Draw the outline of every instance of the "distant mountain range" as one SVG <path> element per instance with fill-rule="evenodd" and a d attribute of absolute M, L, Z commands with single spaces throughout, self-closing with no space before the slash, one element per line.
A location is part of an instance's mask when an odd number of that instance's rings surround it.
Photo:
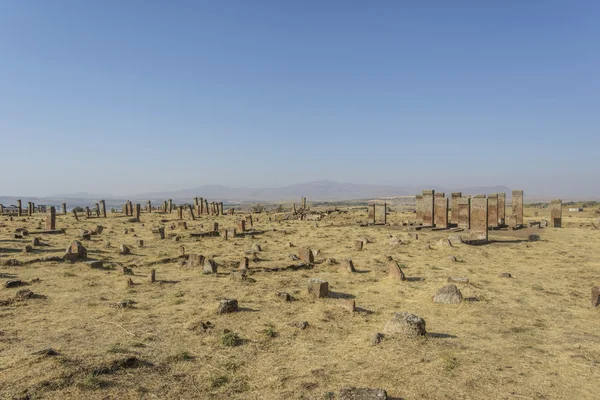
<path fill-rule="evenodd" d="M 453 188 L 442 187 L 433 185 L 421 186 L 405 186 L 341 183 L 324 180 L 286 186 L 278 188 L 235 188 L 218 185 L 206 185 L 193 188 L 174 191 L 152 192 L 128 196 L 107 196 L 100 194 L 92 194 L 83 192 L 36 198 L 21 197 L 24 208 L 29 200 L 37 204 L 58 205 L 65 202 L 70 206 L 93 206 L 99 199 L 105 199 L 108 206 L 119 207 L 127 200 L 143 203 L 147 200 L 151 200 L 156 204 L 170 198 L 177 203 L 185 202 L 190 203 L 194 197 L 203 197 L 211 201 L 222 201 L 230 203 L 273 202 L 300 202 L 300 197 L 306 197 L 309 202 L 322 201 L 365 200 L 375 198 L 413 196 L 425 189 L 433 189 L 437 192 L 445 192 L 448 198 L 451 192 L 460 192 L 464 195 L 489 194 L 500 192 L 505 192 L 510 200 L 511 194 L 511 188 L 504 186 Z M 525 190 L 525 202 L 549 201 L 550 198 L 528 194 Z M 0 197 L 0 203 L 5 205 L 16 204 L 17 197 Z"/>
<path fill-rule="evenodd" d="M 366 199 L 382 197 L 413 196 L 425 189 L 431 189 L 448 193 L 452 191 L 462 191 L 464 195 L 475 194 L 488 194 L 498 192 L 510 192 L 509 188 L 501 186 L 493 187 L 481 187 L 458 189 L 450 189 L 432 186 L 414 187 L 343 183 L 331 181 L 316 181 L 277 188 L 234 188 L 217 185 L 207 185 L 189 189 L 185 189 L 171 192 L 154 192 L 142 194 L 134 197 L 142 199 L 163 199 L 167 198 L 188 200 L 199 196 L 210 199 L 218 199 L 223 201 L 244 202 L 255 201 L 253 202 L 298 201 L 302 196 L 311 201 L 332 201 Z"/>

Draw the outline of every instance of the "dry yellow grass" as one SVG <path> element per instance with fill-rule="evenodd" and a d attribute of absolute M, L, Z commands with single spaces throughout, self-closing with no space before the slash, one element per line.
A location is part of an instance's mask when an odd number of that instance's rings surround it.
<path fill-rule="evenodd" d="M 29 240 L 11 239 L 18 226 L 35 231 L 42 216 L 0 220 L 0 262 L 12 258 L 23 260 L 61 254 L 80 229 L 92 229 L 97 223 L 105 226 L 104 232 L 83 243 L 90 257 L 133 268 L 135 287 L 127 288 L 126 277 L 116 269 L 91 269 L 85 264 L 48 262 L 17 266 L 0 266 L 3 282 L 10 278 L 33 282 L 25 287 L 46 298 L 35 298 L 0 306 L 0 398 L 91 399 L 325 399 L 344 386 L 382 387 L 391 398 L 420 399 L 599 399 L 600 310 L 590 308 L 590 287 L 600 283 L 600 232 L 590 227 L 594 215 L 571 216 L 565 210 L 564 229 L 534 229 L 543 241 L 527 243 L 520 237 L 490 234 L 490 238 L 505 242 L 481 246 L 440 247 L 438 240 L 450 236 L 450 232 L 421 232 L 417 241 L 399 226 L 360 227 L 355 222 L 367 219 L 365 209 L 325 217 L 321 222 L 269 220 L 268 215 L 259 215 L 254 227 L 266 232 L 253 238 L 191 238 L 187 235 L 216 220 L 221 227 L 234 228 L 237 216 L 205 217 L 188 222 L 189 229 L 165 230 L 182 236 L 181 241 L 153 239 L 150 228 L 164 218 L 175 220 L 176 215 L 142 214 L 142 223 L 129 223 L 125 217 L 109 214 L 109 218 L 75 221 L 72 216 L 57 216 L 57 228 L 68 228 L 65 235 L 39 235 L 47 246 L 35 247 L 33 253 L 20 253 Z M 293 265 L 289 256 L 305 245 L 321 251 L 312 270 L 252 273 L 253 282 L 232 281 L 228 274 L 255 242 L 261 245 L 260 262 L 251 262 L 250 269 Z M 371 336 L 380 331 L 395 311 L 408 311 L 426 319 L 429 336 L 421 339 L 389 337 L 375 347 L 370 345 Z M 177 255 L 182 244 L 188 253 L 214 257 L 219 265 L 219 275 L 203 275 L 201 269 L 184 269 L 176 262 L 150 263 Z M 313 276 L 327 280 L 336 297 L 353 297 L 359 310 L 353 314 L 339 306 L 339 298 L 313 300 L 306 295 L 307 280 Z M 471 283 L 458 285 L 464 297 L 473 299 L 457 305 L 434 304 L 431 297 L 451 276 L 468 277 Z M 387 278 L 387 255 L 402 264 L 409 281 L 393 282 Z M 237 298 L 242 311 L 233 314 L 215 315 L 219 300 L 224 298 Z M 351 258 L 358 272 L 353 274 L 340 271 L 339 265 L 325 265 L 326 258 Z M 115 361 L 134 356 L 149 364 L 131 368 L 110 368 Z M 225 346 L 222 335 L 227 328 L 241 338 L 239 346 Z M 360 251 L 354 250 L 354 241 L 362 236 L 373 240 Z M 0 288 L 0 300 L 12 298 L 18 289 Z M 288 292 L 298 300 L 286 303 L 274 295 L 280 291 Z M 132 245 L 132 255 L 122 256 L 117 252 L 120 243 Z M 31 354 L 46 347 L 57 350 L 57 357 Z M 393 222 L 415 217 L 395 211 L 388 218 Z M 310 327 L 304 330 L 288 325 L 294 321 L 308 321 Z M 126 299 L 136 302 L 126 309 L 110 307 Z M 407 244 L 389 245 L 389 234 L 404 240 Z M 156 268 L 158 283 L 149 284 L 150 268 Z M 198 327 L 199 320 L 214 325 L 205 331 Z M 496 277 L 501 271 L 513 274 L 512 280 Z M 135 239 L 144 239 L 145 247 L 135 247 Z M 547 210 L 539 210 L 540 218 L 550 219 Z M 124 234 L 124 228 L 134 228 L 136 232 Z M 526 217 L 532 218 L 532 209 L 526 209 Z"/>

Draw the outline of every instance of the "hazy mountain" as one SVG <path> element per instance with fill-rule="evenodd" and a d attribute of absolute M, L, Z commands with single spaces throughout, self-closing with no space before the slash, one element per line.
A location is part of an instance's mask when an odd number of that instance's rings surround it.
<path fill-rule="evenodd" d="M 446 192 L 448 197 L 450 192 L 461 191 L 464 195 L 477 194 L 488 194 L 498 192 L 506 192 L 510 198 L 510 189 L 502 186 L 492 187 L 476 187 L 460 189 L 450 189 L 434 186 L 418 186 L 420 187 L 341 183 L 330 181 L 316 181 L 292 185 L 279 188 L 234 188 L 217 185 L 209 185 L 169 192 L 158 192 L 146 193 L 134 196 L 133 198 L 159 200 L 168 198 L 189 201 L 195 197 L 203 197 L 211 200 L 234 201 L 298 201 L 303 195 L 310 201 L 332 201 L 373 198 L 378 197 L 411 196 L 419 193 L 424 189 L 433 189 L 437 191 Z"/>

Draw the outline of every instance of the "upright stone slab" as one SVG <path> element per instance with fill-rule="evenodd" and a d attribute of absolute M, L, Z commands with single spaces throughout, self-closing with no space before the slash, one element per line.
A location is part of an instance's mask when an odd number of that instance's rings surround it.
<path fill-rule="evenodd" d="M 304 197 L 302 197 L 302 209 L 306 209 L 307 208 L 306 203 L 306 198 Z"/>
<path fill-rule="evenodd" d="M 455 192 L 451 193 L 451 209 L 450 224 L 458 226 L 459 220 L 459 211 L 458 202 L 461 197 L 462 197 L 462 193 L 460 192 Z"/>
<path fill-rule="evenodd" d="M 488 241 L 488 199 L 483 195 L 478 195 L 471 199 L 471 210 L 470 214 L 471 218 L 470 227 L 470 239 L 480 241 Z"/>
<path fill-rule="evenodd" d="M 19 198 L 19 200 L 17 200 L 17 209 L 18 207 L 17 212 L 18 216 L 21 217 L 22 215 L 22 202 Z"/>
<path fill-rule="evenodd" d="M 512 213 L 515 217 L 517 225 L 524 225 L 523 212 L 523 190 L 512 190 Z"/>
<path fill-rule="evenodd" d="M 499 227 L 498 226 L 498 198 L 497 194 L 491 194 L 488 198 L 488 227 L 493 228 Z"/>
<path fill-rule="evenodd" d="M 501 225 L 505 225 L 506 221 L 506 193 L 497 193 L 498 199 L 498 224 Z"/>
<path fill-rule="evenodd" d="M 444 193 L 439 193 L 435 195 L 434 204 L 434 225 L 439 228 L 448 228 L 448 199 L 444 197 Z"/>
<path fill-rule="evenodd" d="M 148 213 L 152 213 L 152 207 L 151 202 L 149 199 L 147 202 L 146 208 Z"/>
<path fill-rule="evenodd" d="M 28 202 L 28 216 L 32 216 L 33 212 L 33 204 L 32 202 Z"/>
<path fill-rule="evenodd" d="M 462 196 L 458 201 L 458 227 L 466 229 L 470 229 L 470 223 L 471 219 L 470 215 L 471 197 L 462 198 Z"/>
<path fill-rule="evenodd" d="M 188 208 L 189 215 L 192 220 L 196 220 L 195 219 L 194 211 L 192 205 L 189 205 Z"/>
<path fill-rule="evenodd" d="M 245 231 L 246 225 L 246 221 L 242 219 L 239 219 L 237 223 L 237 230 L 243 233 Z"/>
<path fill-rule="evenodd" d="M 204 212 L 205 214 L 209 214 L 208 202 L 209 201 L 205 199 L 204 202 Z"/>
<path fill-rule="evenodd" d="M 552 200 L 550 207 L 551 219 L 551 223 L 554 228 L 561 228 L 562 226 L 562 200 L 558 199 L 556 200 Z"/>
<path fill-rule="evenodd" d="M 54 206 L 51 206 L 46 217 L 46 231 L 52 231 L 56 229 L 56 210 Z"/>
<path fill-rule="evenodd" d="M 63 215 L 67 215 L 67 207 L 66 203 L 62 203 L 62 211 Z"/>
<path fill-rule="evenodd" d="M 434 202 L 435 190 L 423 190 L 423 226 L 434 226 Z"/>
<path fill-rule="evenodd" d="M 86 206 L 85 210 L 86 212 L 86 218 L 91 218 L 91 212 L 90 208 Z"/>
<path fill-rule="evenodd" d="M 139 220 L 140 219 L 141 209 L 141 204 L 135 204 L 134 209 L 134 217 Z"/>
<path fill-rule="evenodd" d="M 178 219 L 181 220 L 183 219 L 183 208 L 182 206 L 178 206 L 177 210 L 178 212 Z"/>
<path fill-rule="evenodd" d="M 387 223 L 387 203 L 384 202 L 383 209 L 383 224 L 386 225 Z"/>
<path fill-rule="evenodd" d="M 100 211 L 102 219 L 103 218 L 107 218 L 106 205 L 106 204 L 105 200 L 100 200 L 98 204 L 99 204 Z"/>
<path fill-rule="evenodd" d="M 415 196 L 415 200 L 416 218 L 416 223 L 423 223 L 423 213 L 424 205 L 423 196 L 424 195 L 420 194 Z"/>
<path fill-rule="evenodd" d="M 251 215 L 245 217 L 246 225 L 252 227 L 253 227 L 253 219 Z"/>
<path fill-rule="evenodd" d="M 171 213 L 173 208 L 173 204 L 172 199 L 168 199 L 168 213 Z"/>

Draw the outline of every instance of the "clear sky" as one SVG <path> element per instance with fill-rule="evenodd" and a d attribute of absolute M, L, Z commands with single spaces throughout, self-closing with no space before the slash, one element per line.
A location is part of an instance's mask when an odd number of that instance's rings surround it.
<path fill-rule="evenodd" d="M 269 187 L 326 179 L 343 182 L 406 185 L 433 184 L 448 187 L 505 185 L 538 194 L 600 196 L 600 1 L 256 1 L 76 1 L 2 0 L 0 12 L 0 194 L 31 196 L 84 191 L 117 195 L 195 187 L 205 184 Z"/>

